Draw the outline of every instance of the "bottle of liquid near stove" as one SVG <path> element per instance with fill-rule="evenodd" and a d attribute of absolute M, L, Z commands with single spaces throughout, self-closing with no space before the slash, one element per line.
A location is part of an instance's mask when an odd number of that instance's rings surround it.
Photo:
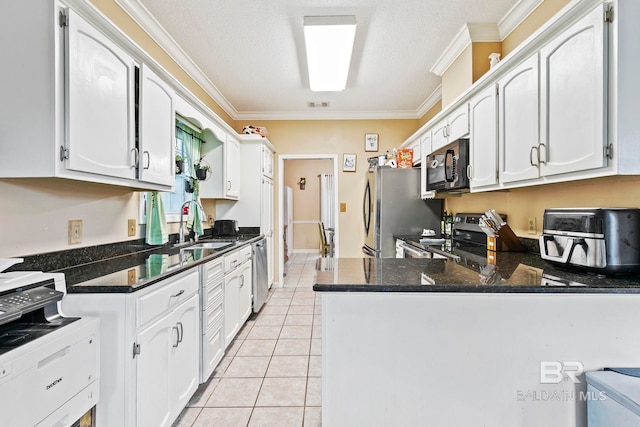
<path fill-rule="evenodd" d="M 452 232 L 454 219 L 453 214 L 449 213 L 446 218 L 445 229 L 445 233 L 448 239 L 452 237 Z"/>
<path fill-rule="evenodd" d="M 447 211 L 445 210 L 442 215 L 441 220 L 440 226 L 441 228 L 441 234 L 442 238 L 446 238 L 446 225 Z"/>

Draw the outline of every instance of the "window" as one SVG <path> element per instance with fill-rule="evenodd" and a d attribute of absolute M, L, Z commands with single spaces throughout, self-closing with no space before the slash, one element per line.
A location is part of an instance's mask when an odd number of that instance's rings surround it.
<path fill-rule="evenodd" d="M 178 159 L 182 159 L 182 170 L 178 172 L 178 168 L 176 165 L 175 186 L 173 192 L 159 192 L 163 202 L 167 222 L 179 222 L 181 217 L 180 210 L 185 201 L 195 199 L 194 193 L 187 193 L 185 190 L 188 181 L 195 175 L 193 165 L 199 161 L 200 155 L 200 145 L 203 141 L 201 132 L 193 126 L 185 122 L 187 121 L 176 120 L 176 134 L 174 151 L 176 156 L 176 164 Z M 140 223 L 146 223 L 146 201 L 147 193 L 144 193 L 140 201 Z"/>

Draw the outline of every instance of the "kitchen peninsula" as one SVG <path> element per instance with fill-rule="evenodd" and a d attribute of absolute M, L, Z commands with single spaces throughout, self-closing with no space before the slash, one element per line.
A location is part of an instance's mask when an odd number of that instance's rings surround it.
<path fill-rule="evenodd" d="M 323 424 L 334 426 L 366 425 L 503 426 L 586 426 L 586 405 L 588 398 L 583 372 L 614 366 L 640 366 L 640 281 L 637 276 L 610 278 L 558 269 L 543 261 L 534 253 L 491 253 L 497 255 L 496 263 L 479 267 L 466 259 L 319 259 L 315 289 L 322 294 L 322 318 Z"/>

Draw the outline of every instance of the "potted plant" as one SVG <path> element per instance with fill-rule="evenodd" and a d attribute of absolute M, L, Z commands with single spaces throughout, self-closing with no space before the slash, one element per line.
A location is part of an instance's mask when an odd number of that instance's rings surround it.
<path fill-rule="evenodd" d="M 198 162 L 194 164 L 195 173 L 197 178 L 200 180 L 205 180 L 207 177 L 207 172 L 211 170 L 211 167 L 203 161 L 203 158 L 201 157 Z"/>
<path fill-rule="evenodd" d="M 185 177 L 185 184 L 184 189 L 185 187 L 185 192 L 190 193 L 197 193 L 199 188 L 199 181 L 197 178 L 193 177 Z"/>
<path fill-rule="evenodd" d="M 176 153 L 175 160 L 175 164 L 176 166 L 175 173 L 178 175 L 183 173 L 184 158 L 181 155 L 177 154 Z"/>

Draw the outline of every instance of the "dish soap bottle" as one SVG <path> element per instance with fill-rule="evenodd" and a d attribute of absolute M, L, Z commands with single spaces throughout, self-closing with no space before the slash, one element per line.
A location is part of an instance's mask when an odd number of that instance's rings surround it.
<path fill-rule="evenodd" d="M 441 234 L 442 238 L 446 238 L 446 230 L 447 216 L 447 212 L 448 211 L 444 210 L 441 220 Z"/>

